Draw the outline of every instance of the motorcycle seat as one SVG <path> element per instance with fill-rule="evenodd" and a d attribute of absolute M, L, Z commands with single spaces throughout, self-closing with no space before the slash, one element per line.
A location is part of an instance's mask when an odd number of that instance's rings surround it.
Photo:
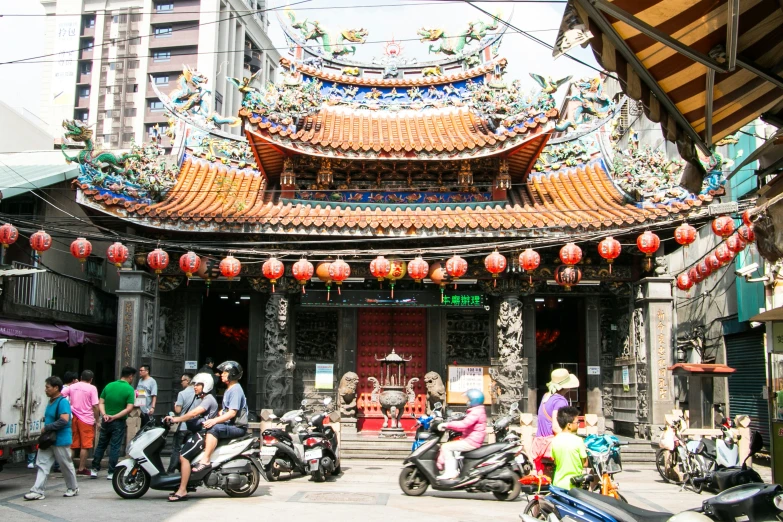
<path fill-rule="evenodd" d="M 254 435 L 250 434 L 246 434 L 240 437 L 232 438 L 218 439 L 218 445 L 223 445 L 240 441 L 252 439 L 254 438 Z"/>
<path fill-rule="evenodd" d="M 493 444 L 485 445 L 473 450 L 466 452 L 462 453 L 462 457 L 466 459 L 476 460 L 477 459 L 482 459 L 498 451 L 502 448 L 508 444 L 502 443 L 495 443 Z"/>
<path fill-rule="evenodd" d="M 571 496 L 580 501 L 590 505 L 608 514 L 619 522 L 665 522 L 674 515 L 672 513 L 651 511 L 636 507 L 619 501 L 613 498 L 577 488 L 573 488 L 567 493 Z"/>

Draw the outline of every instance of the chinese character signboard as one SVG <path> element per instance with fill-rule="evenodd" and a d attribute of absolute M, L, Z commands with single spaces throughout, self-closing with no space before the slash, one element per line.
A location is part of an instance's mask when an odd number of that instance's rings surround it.
<path fill-rule="evenodd" d="M 482 308 L 485 304 L 485 297 L 483 293 L 462 291 L 446 292 L 442 300 L 439 292 L 417 291 L 404 291 L 396 290 L 393 298 L 388 289 L 376 290 L 357 290 L 343 288 L 341 295 L 333 291 L 328 302 L 326 298 L 326 290 L 309 290 L 301 296 L 301 306 L 336 307 L 406 307 Z"/>
<path fill-rule="evenodd" d="M 466 404 L 465 392 L 471 389 L 478 389 L 483 391 L 485 398 L 484 404 L 491 404 L 491 395 L 490 391 L 491 383 L 488 366 L 450 366 L 446 369 L 448 370 L 447 391 L 447 404 Z"/>

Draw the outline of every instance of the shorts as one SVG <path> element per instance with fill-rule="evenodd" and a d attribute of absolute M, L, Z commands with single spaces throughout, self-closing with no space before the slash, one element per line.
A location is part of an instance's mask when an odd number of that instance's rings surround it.
<path fill-rule="evenodd" d="M 72 421 L 72 449 L 93 449 L 94 445 L 95 428 L 94 424 L 88 424 L 80 420 L 74 415 Z"/>
<path fill-rule="evenodd" d="M 207 434 L 212 434 L 216 439 L 237 438 L 246 435 L 247 428 L 228 424 L 217 424 L 208 430 L 207 429 Z"/>

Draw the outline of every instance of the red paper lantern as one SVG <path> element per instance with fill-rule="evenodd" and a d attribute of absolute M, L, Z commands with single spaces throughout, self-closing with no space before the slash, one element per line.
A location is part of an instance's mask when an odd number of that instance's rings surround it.
<path fill-rule="evenodd" d="M 728 247 L 727 243 L 722 243 L 715 249 L 715 255 L 721 264 L 725 264 L 731 261 L 734 256 L 734 252 Z"/>
<path fill-rule="evenodd" d="M 191 251 L 189 251 L 182 255 L 179 260 L 179 266 L 182 272 L 184 272 L 188 280 L 188 285 L 190 279 L 198 270 L 201 264 L 201 260 L 198 255 Z"/>
<path fill-rule="evenodd" d="M 341 295 L 341 284 L 349 277 L 351 272 L 350 267 L 345 261 L 338 259 L 329 265 L 329 274 L 332 280 L 334 281 L 338 288 L 338 295 Z"/>
<path fill-rule="evenodd" d="M 390 273 L 391 267 L 391 263 L 384 256 L 380 255 L 370 262 L 370 272 L 378 281 L 382 283 L 384 279 Z"/>
<path fill-rule="evenodd" d="M 691 281 L 695 283 L 700 283 L 705 278 L 699 272 L 696 266 L 694 266 L 688 271 L 688 275 Z"/>
<path fill-rule="evenodd" d="M 607 237 L 600 242 L 598 246 L 598 251 L 600 256 L 607 260 L 609 267 L 609 272 L 611 275 L 613 261 L 621 254 L 621 244 L 612 237 Z"/>
<path fill-rule="evenodd" d="M 332 280 L 329 271 L 329 267 L 331 266 L 331 262 L 322 262 L 317 265 L 316 270 L 316 275 L 320 281 L 324 282 L 327 290 L 327 301 L 331 300 L 330 299 L 330 293 Z"/>
<path fill-rule="evenodd" d="M 738 228 L 738 233 L 741 239 L 747 243 L 755 242 L 755 233 L 752 226 L 744 225 Z"/>
<path fill-rule="evenodd" d="M 702 280 L 709 276 L 712 272 L 711 267 L 707 264 L 706 260 L 701 260 L 696 266 L 696 270 Z"/>
<path fill-rule="evenodd" d="M 705 260 L 712 273 L 719 269 L 722 265 L 721 261 L 718 258 L 714 252 L 712 252 L 706 256 Z"/>
<path fill-rule="evenodd" d="M 563 264 L 571 266 L 578 264 L 582 257 L 582 251 L 580 247 L 573 243 L 566 243 L 560 250 L 559 256 Z"/>
<path fill-rule="evenodd" d="M 90 255 L 92 251 L 92 246 L 90 242 L 84 238 L 78 238 L 72 242 L 70 246 L 70 251 L 73 257 L 77 259 L 83 264 L 87 259 Z"/>
<path fill-rule="evenodd" d="M 446 284 L 446 280 L 448 276 L 446 271 L 441 262 L 437 262 L 430 266 L 429 277 L 433 283 L 438 284 L 440 289 L 441 295 L 441 304 L 443 301 L 444 293 Z"/>
<path fill-rule="evenodd" d="M 407 271 L 407 264 L 405 261 L 398 259 L 390 259 L 390 269 L 389 273 L 386 277 L 390 282 L 390 294 L 393 299 L 394 296 L 394 288 L 397 280 L 401 279 L 406 275 Z"/>
<path fill-rule="evenodd" d="M 690 245 L 695 241 L 697 232 L 695 228 L 687 223 L 683 223 L 675 229 L 674 236 L 676 242 L 681 245 L 686 246 Z"/>
<path fill-rule="evenodd" d="M 303 295 L 306 293 L 305 286 L 312 277 L 314 273 L 314 266 L 310 262 L 303 258 L 292 265 L 292 274 L 301 286 Z"/>
<path fill-rule="evenodd" d="M 35 251 L 39 254 L 51 248 L 52 242 L 51 236 L 47 233 L 42 230 L 33 234 L 30 238 L 30 244 L 34 251 Z"/>
<path fill-rule="evenodd" d="M 660 239 L 654 232 L 646 231 L 637 238 L 637 248 L 647 256 L 645 257 L 651 257 L 658 249 L 660 245 Z"/>
<path fill-rule="evenodd" d="M 265 277 L 270 280 L 272 287 L 272 291 L 274 294 L 276 281 L 282 277 L 283 277 L 285 269 L 284 264 L 273 256 L 262 264 L 262 272 Z M 222 269 L 223 262 L 221 262 L 221 273 Z"/>
<path fill-rule="evenodd" d="M 736 233 L 727 239 L 725 244 L 734 254 L 738 253 L 742 251 L 746 246 L 746 242 L 740 238 Z"/>
<path fill-rule="evenodd" d="M 735 230 L 735 224 L 733 219 L 729 216 L 719 216 L 713 221 L 711 226 L 714 234 L 718 235 L 724 239 L 728 238 Z"/>
<path fill-rule="evenodd" d="M 126 260 L 128 259 L 129 253 L 128 249 L 121 242 L 116 242 L 108 247 L 107 252 L 107 259 L 119 269 Z"/>
<path fill-rule="evenodd" d="M 531 272 L 537 268 L 540 264 L 541 259 L 539 254 L 535 251 L 531 249 L 527 249 L 520 253 L 519 258 L 519 263 L 523 270 L 527 272 Z M 532 286 L 532 275 L 530 275 L 530 283 Z"/>
<path fill-rule="evenodd" d="M 494 280 L 493 286 L 496 286 L 498 275 L 506 269 L 507 261 L 505 257 L 496 250 L 486 257 L 484 263 L 487 270 L 491 273 Z"/>
<path fill-rule="evenodd" d="M 684 273 L 679 274 L 677 278 L 677 286 L 680 290 L 685 291 L 689 290 L 694 284 L 694 283 L 689 276 L 688 273 L 682 272 Z"/>
<path fill-rule="evenodd" d="M 417 283 L 421 283 L 424 278 L 427 277 L 429 270 L 429 265 L 421 256 L 417 256 L 415 259 L 409 262 L 407 267 L 408 273 L 414 280 Z"/>
<path fill-rule="evenodd" d="M 561 265 L 556 268 L 554 276 L 555 280 L 560 286 L 564 287 L 566 291 L 570 291 L 571 287 L 577 285 L 581 279 L 582 275 L 581 271 L 578 267 L 571 265 Z"/>
<path fill-rule="evenodd" d="M 169 264 L 169 256 L 163 249 L 158 248 L 150 252 L 147 256 L 147 265 L 154 270 L 156 274 L 160 274 Z"/>
<path fill-rule="evenodd" d="M 454 287 L 456 290 L 456 281 L 467 273 L 468 265 L 466 261 L 458 255 L 456 254 L 447 260 L 446 265 L 446 270 L 449 275 L 454 283 Z"/>
<path fill-rule="evenodd" d="M 742 221 L 745 225 L 750 226 L 754 223 L 753 222 L 750 213 L 750 209 L 746 209 L 742 214 Z"/>
<path fill-rule="evenodd" d="M 16 242 L 18 238 L 18 230 L 12 224 L 6 223 L 0 227 L 0 244 L 5 248 Z"/>

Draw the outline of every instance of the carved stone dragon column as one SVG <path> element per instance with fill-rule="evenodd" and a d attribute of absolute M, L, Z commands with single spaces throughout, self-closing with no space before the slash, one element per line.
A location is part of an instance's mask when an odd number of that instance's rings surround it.
<path fill-rule="evenodd" d="M 279 413 L 292 408 L 293 394 L 293 372 L 295 364 L 291 354 L 288 349 L 288 338 L 289 302 L 283 293 L 273 293 L 267 303 L 265 313 L 265 340 L 263 356 L 263 376 L 262 399 L 263 407 Z"/>
<path fill-rule="evenodd" d="M 525 387 L 525 381 L 527 370 L 523 350 L 523 306 L 516 294 L 508 295 L 503 296 L 499 306 L 497 323 L 497 345 L 498 365 L 490 370 L 491 377 L 495 382 L 496 390 L 500 392 L 499 403 L 502 412 L 507 412 L 512 402 L 519 402 L 520 410 L 524 411 Z"/>
<path fill-rule="evenodd" d="M 149 357 L 153 351 L 154 341 L 154 316 L 155 278 L 145 271 L 120 271 L 120 283 L 117 292 L 119 298 L 117 323 L 116 372 L 119 376 L 119 370 L 126 365 L 136 368 L 142 363 L 142 358 Z"/>

